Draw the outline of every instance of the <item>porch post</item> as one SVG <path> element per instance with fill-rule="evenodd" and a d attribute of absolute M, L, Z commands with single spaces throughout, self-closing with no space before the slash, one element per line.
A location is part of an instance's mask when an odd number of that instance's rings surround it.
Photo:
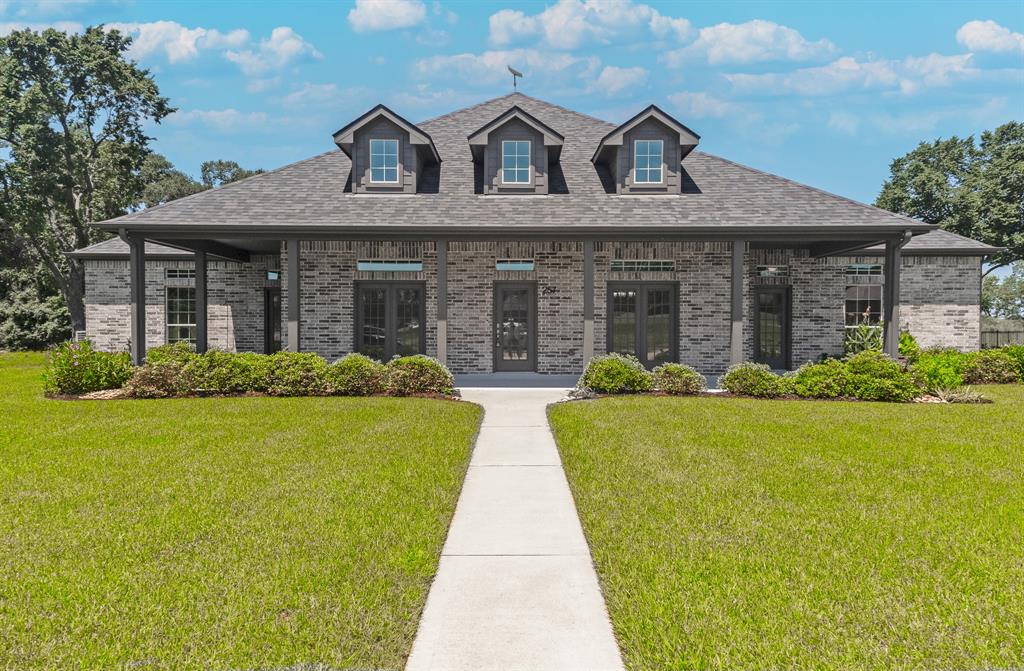
<path fill-rule="evenodd" d="M 584 300 L 583 363 L 584 367 L 593 358 L 595 349 L 594 340 L 594 243 L 591 239 L 583 242 L 584 260 L 584 280 L 583 284 Z"/>
<path fill-rule="evenodd" d="M 883 300 L 883 351 L 888 355 L 894 358 L 899 357 L 899 342 L 900 328 L 899 319 L 900 285 L 902 258 L 902 241 L 890 240 L 885 243 L 885 254 Z"/>
<path fill-rule="evenodd" d="M 145 359 L 146 347 L 145 339 L 146 333 L 145 269 L 145 260 L 144 239 L 134 235 L 126 237 L 129 247 L 130 312 L 131 327 L 130 332 L 130 338 L 131 360 L 134 365 L 142 365 Z"/>
<path fill-rule="evenodd" d="M 296 352 L 300 351 L 300 241 L 293 239 L 287 241 L 287 323 L 288 351 Z"/>
<path fill-rule="evenodd" d="M 731 255 L 731 337 L 730 364 L 742 363 L 744 357 L 743 348 L 743 285 L 745 241 L 733 241 Z"/>
<path fill-rule="evenodd" d="M 201 353 L 206 352 L 208 347 L 207 291 L 207 256 L 205 251 L 194 251 L 195 277 L 195 299 L 196 321 L 196 352 Z"/>
<path fill-rule="evenodd" d="M 441 363 L 446 363 L 447 359 L 447 263 L 448 241 L 440 238 L 436 243 L 437 285 L 437 358 Z"/>

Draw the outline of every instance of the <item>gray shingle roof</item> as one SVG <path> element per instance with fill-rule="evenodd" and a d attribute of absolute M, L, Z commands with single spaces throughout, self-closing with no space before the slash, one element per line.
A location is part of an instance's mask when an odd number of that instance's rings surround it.
<path fill-rule="evenodd" d="M 712 231 L 729 232 L 786 228 L 798 233 L 825 226 L 839 229 L 927 229 L 921 222 L 815 189 L 696 150 L 682 162 L 697 192 L 668 196 L 619 196 L 609 193 L 591 159 L 600 140 L 616 126 L 517 92 L 416 124 L 432 137 L 442 159 L 436 192 L 411 195 L 354 194 L 345 191 L 351 161 L 338 149 L 263 174 L 100 224 L 111 230 L 123 225 L 156 234 L 162 229 L 196 226 L 208 231 L 279 231 L 282 226 L 320 232 L 362 232 L 370 226 L 382 233 L 441 229 L 464 233 L 601 229 L 679 233 Z M 517 105 L 566 137 L 560 159 L 561 175 L 552 174 L 552 183 L 561 185 L 563 193 L 540 196 L 486 196 L 473 194 L 474 172 L 467 136 L 512 106 Z"/>
<path fill-rule="evenodd" d="M 119 259 L 128 257 L 128 245 L 117 236 L 69 253 L 68 256 L 87 259 Z M 146 242 L 144 246 L 146 258 L 173 258 L 182 257 L 186 259 L 192 258 L 192 252 L 150 242 Z"/>

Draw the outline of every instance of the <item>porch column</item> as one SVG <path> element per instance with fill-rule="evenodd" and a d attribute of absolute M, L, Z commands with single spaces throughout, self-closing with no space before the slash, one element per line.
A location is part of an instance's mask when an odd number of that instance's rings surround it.
<path fill-rule="evenodd" d="M 142 365 L 145 359 L 146 347 L 145 339 L 146 333 L 145 269 L 145 260 L 144 239 L 138 236 L 126 236 L 122 234 L 129 246 L 130 313 L 130 352 L 133 365 Z"/>
<path fill-rule="evenodd" d="M 195 300 L 196 322 L 196 352 L 201 353 L 206 352 L 208 347 L 207 289 L 207 256 L 205 251 L 194 251 L 195 277 Z"/>
<path fill-rule="evenodd" d="M 288 351 L 296 352 L 300 351 L 300 240 L 288 240 L 286 249 L 287 259 L 287 323 Z"/>
<path fill-rule="evenodd" d="M 436 240 L 437 286 L 437 359 L 442 363 L 446 363 L 447 359 L 447 261 L 448 243 L 446 239 Z"/>
<path fill-rule="evenodd" d="M 583 366 L 587 364 L 594 355 L 595 348 L 594 343 L 594 243 L 591 239 L 583 242 L 584 260 L 584 307 L 583 356 Z"/>
<path fill-rule="evenodd" d="M 884 285 L 883 290 L 883 351 L 888 355 L 894 358 L 899 357 L 899 341 L 900 329 L 899 318 L 900 282 L 902 259 L 902 240 L 889 240 L 885 245 Z"/>
<path fill-rule="evenodd" d="M 741 363 L 744 359 L 743 344 L 743 286 L 745 241 L 733 241 L 731 255 L 731 337 L 730 360 L 731 364 Z"/>

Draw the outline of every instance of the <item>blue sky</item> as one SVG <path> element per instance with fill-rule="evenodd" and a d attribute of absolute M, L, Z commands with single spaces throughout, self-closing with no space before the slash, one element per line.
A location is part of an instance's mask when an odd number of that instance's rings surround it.
<path fill-rule="evenodd" d="M 358 2 L 94 2 L 83 0 L 47 2 L 0 2 L 0 31 L 52 25 L 69 31 L 101 22 L 131 32 L 137 39 L 132 56 L 151 72 L 179 112 L 152 129 L 156 149 L 194 176 L 203 160 L 221 158 L 268 170 L 333 148 L 329 134 L 380 101 L 415 122 L 510 91 L 506 63 L 523 71 L 522 92 L 617 122 L 654 101 L 702 135 L 702 150 L 863 201 L 872 202 L 887 174 L 889 161 L 923 140 L 976 133 L 1024 115 L 1024 2 L 707 3 L 559 0 L 546 3 L 377 0 Z"/>

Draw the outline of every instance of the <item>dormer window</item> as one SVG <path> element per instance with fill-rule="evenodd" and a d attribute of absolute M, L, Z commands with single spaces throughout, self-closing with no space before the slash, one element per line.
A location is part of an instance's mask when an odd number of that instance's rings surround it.
<path fill-rule="evenodd" d="M 374 183 L 398 183 L 398 139 L 370 139 L 370 181 Z"/>
<path fill-rule="evenodd" d="M 664 147 L 663 140 L 636 140 L 635 145 L 635 184 L 662 184 L 663 151 Z"/>
<path fill-rule="evenodd" d="M 530 184 L 531 148 L 531 141 L 512 140 L 514 141 L 502 141 L 502 164 L 503 168 L 502 179 L 503 184 Z"/>

